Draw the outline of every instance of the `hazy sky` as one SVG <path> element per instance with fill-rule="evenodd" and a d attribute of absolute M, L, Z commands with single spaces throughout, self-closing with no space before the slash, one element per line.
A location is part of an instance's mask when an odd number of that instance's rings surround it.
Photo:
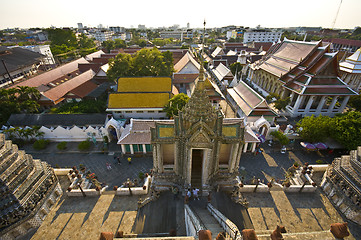
<path fill-rule="evenodd" d="M 189 21 L 191 27 L 202 27 L 205 18 L 208 27 L 219 27 L 229 25 L 233 25 L 253 27 L 260 25 L 264 27 L 316 26 L 331 27 L 341 0 L 232 0 L 228 1 L 222 0 L 210 0 L 206 1 L 192 0 L 175 1 L 169 0 L 73 0 L 0 0 L 0 29 L 18 27 L 22 28 L 37 27 L 48 27 L 52 25 L 58 27 L 76 27 L 79 21 L 85 26 L 96 26 L 100 24 L 104 26 L 110 26 L 137 27 L 139 23 L 149 27 L 171 26 L 177 24 L 184 28 Z M 343 0 L 336 23 L 334 28 L 353 28 L 361 25 L 361 0 Z"/>

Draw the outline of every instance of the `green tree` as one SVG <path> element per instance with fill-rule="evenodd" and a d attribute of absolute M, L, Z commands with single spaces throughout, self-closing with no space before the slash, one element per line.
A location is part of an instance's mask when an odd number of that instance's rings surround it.
<path fill-rule="evenodd" d="M 361 95 L 354 95 L 356 96 L 351 96 L 348 102 L 348 105 L 354 108 L 356 109 L 354 110 L 361 111 Z"/>
<path fill-rule="evenodd" d="M 79 48 L 87 49 L 96 47 L 96 45 L 93 39 L 88 38 L 85 34 L 81 34 L 78 41 Z"/>
<path fill-rule="evenodd" d="M 174 115 L 178 115 L 179 110 L 183 110 L 182 109 L 186 104 L 189 100 L 189 97 L 185 94 L 183 92 L 172 97 L 164 107 L 164 110 L 169 118 L 173 117 Z"/>
<path fill-rule="evenodd" d="M 286 135 L 279 131 L 274 131 L 270 133 L 270 135 L 277 139 L 280 143 L 280 144 L 284 146 L 288 144 L 289 144 L 289 140 Z"/>
<path fill-rule="evenodd" d="M 344 114 L 334 117 L 330 122 L 330 130 L 332 137 L 340 143 L 349 150 L 355 149 L 361 145 L 361 112 L 357 112 L 353 111 L 354 112 L 348 112 Z"/>
<path fill-rule="evenodd" d="M 230 65 L 230 69 L 233 75 L 237 74 L 236 73 L 236 70 L 238 75 L 240 74 L 242 69 L 242 65 L 238 62 L 236 62 Z"/>
<path fill-rule="evenodd" d="M 312 116 L 305 117 L 298 122 L 297 125 L 299 133 L 302 139 L 309 142 L 319 142 L 323 141 L 328 137 L 330 136 L 330 125 L 331 121 L 330 117 L 321 115 L 317 117 L 316 118 L 313 114 Z"/>
<path fill-rule="evenodd" d="M 132 76 L 132 57 L 130 54 L 126 54 L 120 53 L 122 54 L 119 54 L 114 58 L 109 59 L 109 68 L 107 72 L 107 76 L 108 80 L 112 81 L 116 81 L 119 77 L 130 76 Z"/>
<path fill-rule="evenodd" d="M 48 28 L 50 29 L 46 29 L 47 33 L 48 33 L 48 37 L 51 42 L 51 46 L 57 45 L 59 46 L 65 44 L 66 46 L 76 48 L 78 44 L 75 34 L 72 30 L 68 29 L 59 29 L 61 28 L 52 29 Z"/>
<path fill-rule="evenodd" d="M 290 102 L 290 97 L 282 98 L 281 98 L 279 94 L 275 93 L 271 93 L 266 97 L 266 101 L 269 103 L 274 103 L 274 107 L 280 111 L 285 109 L 286 107 Z"/>
<path fill-rule="evenodd" d="M 110 81 L 115 81 L 117 78 L 127 76 L 171 76 L 174 71 L 173 64 L 173 60 L 172 53 L 168 51 L 164 52 L 160 52 L 158 49 L 154 48 L 152 49 L 142 49 L 132 56 L 128 54 L 119 54 L 113 59 L 109 59 L 109 69 L 107 72 L 107 76 Z"/>
<path fill-rule="evenodd" d="M 40 98 L 40 92 L 35 88 L 25 86 L 21 87 L 6 89 L 0 89 L 0 104 L 1 108 L 0 113 L 0 124 L 5 124 L 11 114 L 16 113 L 37 113 L 40 106 L 37 102 Z"/>
<path fill-rule="evenodd" d="M 105 40 L 107 41 L 103 41 L 101 44 L 101 45 L 106 51 L 107 52 L 109 53 L 111 49 L 112 50 L 115 49 L 115 42 L 111 40 Z"/>

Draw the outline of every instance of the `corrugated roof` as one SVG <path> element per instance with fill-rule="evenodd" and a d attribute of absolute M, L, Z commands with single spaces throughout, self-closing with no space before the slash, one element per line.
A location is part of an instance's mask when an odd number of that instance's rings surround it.
<path fill-rule="evenodd" d="M 134 92 L 171 92 L 172 90 L 172 81 L 170 77 L 123 77 L 118 79 L 118 92 L 123 92 L 121 93 L 129 92 L 127 93 Z"/>
<path fill-rule="evenodd" d="M 138 108 L 163 108 L 170 98 L 170 93 L 113 93 L 109 95 L 108 108 L 109 109 L 117 109 Z"/>
<path fill-rule="evenodd" d="M 48 98 L 54 102 L 63 97 L 69 92 L 80 86 L 88 81 L 92 80 L 95 75 L 95 73 L 93 70 L 89 70 L 67 81 L 52 88 L 47 91 L 41 94 Z M 92 91 L 94 89 L 89 89 L 88 93 Z"/>
<path fill-rule="evenodd" d="M 92 58 L 97 58 L 101 57 L 102 54 L 106 54 L 101 50 L 97 51 L 93 53 L 89 54 L 84 57 L 86 60 L 91 61 L 94 59 Z"/>
<path fill-rule="evenodd" d="M 61 77 L 77 70 L 78 68 L 78 64 L 81 63 L 88 63 L 88 61 L 83 58 L 79 59 L 71 62 L 64 65 L 58 67 L 47 72 L 41 74 L 22 82 L 15 85 L 12 87 L 21 86 L 38 87 L 43 84 L 44 85 L 46 85 L 51 82 Z"/>
<path fill-rule="evenodd" d="M 25 66 L 30 66 L 36 63 L 40 63 L 41 58 L 45 57 L 45 56 L 39 53 L 18 47 L 10 48 L 4 46 L 0 46 L 0 76 L 6 74 L 6 70 L 4 66 L 1 61 L 2 60 L 4 60 L 7 68 L 10 72 L 23 68 Z"/>

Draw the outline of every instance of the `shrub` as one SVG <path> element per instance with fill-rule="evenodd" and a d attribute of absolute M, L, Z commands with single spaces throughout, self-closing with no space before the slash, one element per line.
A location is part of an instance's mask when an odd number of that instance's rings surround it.
<path fill-rule="evenodd" d="M 317 162 L 315 163 L 319 164 L 323 164 L 325 162 L 321 159 L 315 161 Z"/>
<path fill-rule="evenodd" d="M 90 143 L 91 145 L 90 141 L 86 141 L 88 140 L 84 141 L 83 141 L 79 143 L 78 148 L 79 150 L 83 150 L 84 151 L 89 149 L 90 147 Z"/>
<path fill-rule="evenodd" d="M 144 178 L 144 173 L 143 172 L 139 172 L 138 176 L 142 181 Z"/>
<path fill-rule="evenodd" d="M 49 144 L 49 140 L 42 139 L 38 139 L 40 140 L 35 141 L 33 145 L 33 148 L 37 150 L 41 150 L 47 148 L 45 147 Z"/>
<path fill-rule="evenodd" d="M 67 142 L 61 142 L 57 144 L 57 149 L 60 150 L 65 150 L 67 147 Z"/>

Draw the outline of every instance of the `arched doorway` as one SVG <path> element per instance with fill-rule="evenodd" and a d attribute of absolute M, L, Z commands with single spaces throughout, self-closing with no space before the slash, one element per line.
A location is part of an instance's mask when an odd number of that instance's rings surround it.
<path fill-rule="evenodd" d="M 107 128 L 108 133 L 109 141 L 116 141 L 117 143 L 118 139 L 116 129 L 111 125 Z"/>

